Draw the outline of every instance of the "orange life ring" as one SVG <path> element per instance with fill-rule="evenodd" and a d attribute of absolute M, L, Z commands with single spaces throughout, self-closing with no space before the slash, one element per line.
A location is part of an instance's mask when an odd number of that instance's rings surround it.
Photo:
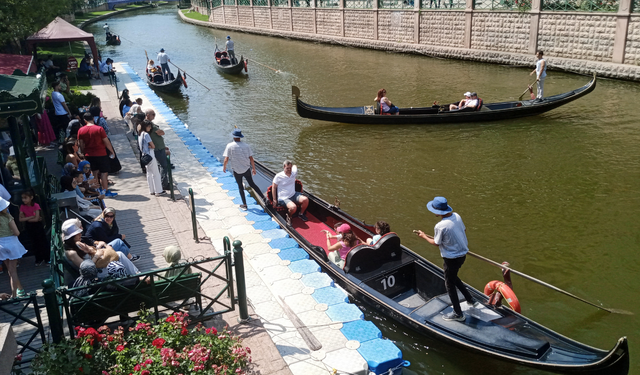
<path fill-rule="evenodd" d="M 182 80 L 182 82 L 185 88 L 188 88 L 186 81 L 186 74 L 183 73 L 181 76 Z"/>
<path fill-rule="evenodd" d="M 490 296 L 497 292 L 501 294 L 504 298 L 508 307 L 515 311 L 519 313 L 521 312 L 521 307 L 519 301 L 517 297 L 511 288 L 503 282 L 494 280 L 486 284 L 484 290 L 484 295 Z"/>
<path fill-rule="evenodd" d="M 247 66 L 248 60 L 245 60 L 244 63 L 244 69 L 246 73 L 247 71 Z"/>

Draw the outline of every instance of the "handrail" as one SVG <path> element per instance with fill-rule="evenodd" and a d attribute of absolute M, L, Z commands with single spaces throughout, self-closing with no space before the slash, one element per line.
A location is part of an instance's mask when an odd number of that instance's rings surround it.
<path fill-rule="evenodd" d="M 196 210 L 194 198 L 194 194 L 192 188 L 189 188 L 188 193 L 189 193 L 190 201 L 190 205 L 192 224 L 193 236 L 196 243 L 199 243 L 197 224 L 196 214 Z"/>

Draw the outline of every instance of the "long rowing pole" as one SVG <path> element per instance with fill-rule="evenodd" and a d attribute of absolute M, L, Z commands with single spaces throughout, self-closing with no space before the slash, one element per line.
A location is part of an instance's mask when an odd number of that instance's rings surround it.
<path fill-rule="evenodd" d="M 482 256 L 469 251 L 468 254 L 479 259 L 509 271 L 531 281 L 551 289 L 588 304 L 602 310 L 606 311 L 610 313 L 614 313 L 628 315 L 633 315 L 633 313 L 629 311 L 617 309 L 607 308 L 601 306 L 593 303 L 561 289 L 538 279 L 506 266 L 489 259 Z"/>
<path fill-rule="evenodd" d="M 527 87 L 523 93 L 519 96 L 518 100 L 522 100 L 523 96 L 525 95 L 527 91 L 531 91 L 532 100 L 533 98 L 534 100 L 533 92 L 531 90 L 533 86 L 537 81 L 535 81 Z"/>
<path fill-rule="evenodd" d="M 190 79 L 191 78 L 198 83 L 204 87 L 208 90 L 210 91 L 210 89 L 206 86 L 193 77 L 194 76 L 189 75 Z M 184 69 L 182 69 L 173 63 L 169 61 L 169 63 L 170 63 L 180 70 L 182 70 L 186 76 L 187 75 L 188 75 Z"/>
<path fill-rule="evenodd" d="M 281 71 L 276 69 L 261 63 L 256 61 L 256 60 L 251 59 L 252 62 L 272 70 L 276 72 L 277 73 L 281 73 L 279 72 Z M 249 60 L 248 58 L 247 61 Z"/>

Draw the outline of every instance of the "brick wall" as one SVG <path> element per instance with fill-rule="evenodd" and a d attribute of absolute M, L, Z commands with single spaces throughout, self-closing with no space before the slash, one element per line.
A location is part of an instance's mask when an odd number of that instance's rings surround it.
<path fill-rule="evenodd" d="M 253 26 L 253 12 L 251 8 L 249 7 L 245 7 L 241 6 L 239 7 L 238 8 L 238 24 L 242 26 Z"/>
<path fill-rule="evenodd" d="M 344 29 L 345 37 L 365 39 L 375 39 L 375 20 L 374 13 L 370 11 L 362 11 L 344 10 L 344 20 L 345 24 Z"/>
<path fill-rule="evenodd" d="M 414 42 L 414 27 L 415 19 L 414 12 L 396 11 L 379 11 L 378 16 L 378 39 L 383 40 L 397 42 Z"/>
<path fill-rule="evenodd" d="M 292 10 L 293 26 L 293 31 L 297 32 L 310 33 L 314 33 L 315 19 L 315 11 L 311 9 L 303 9 L 295 8 Z"/>
<path fill-rule="evenodd" d="M 628 33 L 626 45 L 625 56 L 625 64 L 640 65 L 640 17 L 631 17 L 629 24 Z"/>
<path fill-rule="evenodd" d="M 527 53 L 529 43 L 531 19 L 529 14 L 514 12 L 477 12 L 473 14 L 472 23 L 472 31 L 471 48 L 477 49 L 524 53 Z"/>
<path fill-rule="evenodd" d="M 271 13 L 273 29 L 278 30 L 282 30 L 287 31 L 291 30 L 291 10 L 288 8 L 275 7 L 271 9 Z"/>
<path fill-rule="evenodd" d="M 225 11 L 225 19 L 227 24 L 237 25 L 238 24 L 238 15 L 237 8 L 235 7 L 229 6 L 231 7 L 224 7 Z"/>
<path fill-rule="evenodd" d="M 266 7 L 254 7 L 254 15 L 255 27 L 261 29 L 270 29 L 270 9 Z"/>
<path fill-rule="evenodd" d="M 420 26 L 419 43 L 440 46 L 463 47 L 464 43 L 465 23 L 465 17 L 464 12 L 459 11 L 455 12 L 433 12 L 423 11 L 420 15 Z"/>
<path fill-rule="evenodd" d="M 316 25 L 318 34 L 327 35 L 342 36 L 342 15 L 340 10 L 334 9 L 316 9 Z"/>
<path fill-rule="evenodd" d="M 541 14 L 539 29 L 538 48 L 544 51 L 546 55 L 570 58 L 608 62 L 612 61 L 616 24 L 616 16 L 561 14 Z"/>

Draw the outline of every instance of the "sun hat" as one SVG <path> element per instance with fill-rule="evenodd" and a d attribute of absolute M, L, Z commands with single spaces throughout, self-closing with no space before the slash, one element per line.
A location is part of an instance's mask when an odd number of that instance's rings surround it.
<path fill-rule="evenodd" d="M 165 50 L 166 49 L 162 48 L 161 47 L 160 52 L 164 52 Z"/>
<path fill-rule="evenodd" d="M 241 131 L 241 129 L 235 129 L 231 134 L 232 137 L 235 138 L 243 138 L 244 136 Z"/>
<path fill-rule="evenodd" d="M 0 211 L 1 211 L 7 208 L 10 204 L 8 201 L 2 198 L 0 198 Z"/>
<path fill-rule="evenodd" d="M 231 37 L 229 36 L 227 36 L 226 39 L 231 39 Z"/>
<path fill-rule="evenodd" d="M 449 206 L 446 198 L 442 197 L 436 197 L 426 205 L 426 206 L 430 211 L 438 215 L 446 215 L 454 210 Z"/>
<path fill-rule="evenodd" d="M 12 145 L 9 149 L 9 156 L 15 156 L 15 153 L 14 148 Z"/>
<path fill-rule="evenodd" d="M 339 232 L 346 233 L 344 232 L 349 232 L 351 231 L 351 227 L 347 224 L 346 223 L 341 225 L 340 225 L 337 230 Z"/>
<path fill-rule="evenodd" d="M 62 229 L 64 230 L 62 234 L 64 242 L 65 241 L 71 238 L 80 233 L 82 233 L 82 229 L 74 224 Z"/>
<path fill-rule="evenodd" d="M 466 97 L 469 97 L 473 94 L 471 92 L 467 92 L 463 95 Z"/>

